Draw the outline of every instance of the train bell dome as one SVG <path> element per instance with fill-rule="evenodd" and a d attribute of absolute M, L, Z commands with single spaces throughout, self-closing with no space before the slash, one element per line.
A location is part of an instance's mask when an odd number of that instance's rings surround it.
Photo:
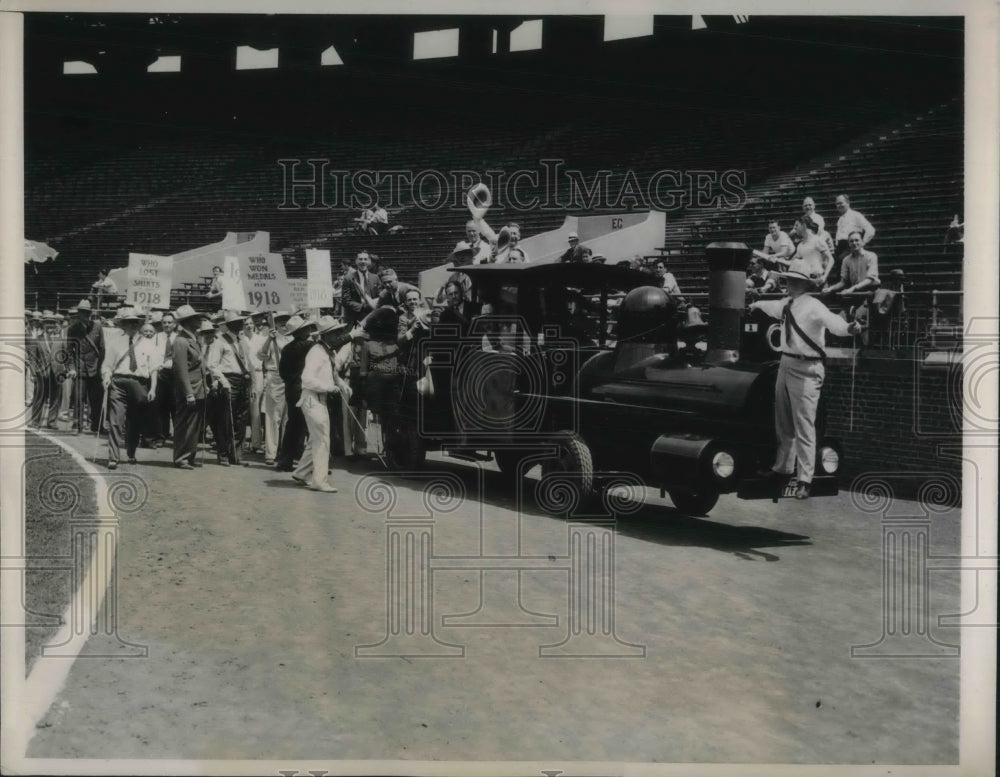
<path fill-rule="evenodd" d="M 618 341 L 661 343 L 668 342 L 675 337 L 675 327 L 676 303 L 663 289 L 652 286 L 642 286 L 634 289 L 627 294 L 621 304 L 618 314 Z"/>

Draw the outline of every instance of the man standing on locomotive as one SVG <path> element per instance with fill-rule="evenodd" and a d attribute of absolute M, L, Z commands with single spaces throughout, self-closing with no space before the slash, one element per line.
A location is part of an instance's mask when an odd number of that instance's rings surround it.
<path fill-rule="evenodd" d="M 825 372 L 824 334 L 828 329 L 835 337 L 860 333 L 858 322 L 848 323 L 828 310 L 822 302 L 806 293 L 813 287 L 813 282 L 803 266 L 795 264 L 781 275 L 787 280 L 788 296 L 781 300 L 753 302 L 750 307 L 782 321 L 781 340 L 781 358 L 775 389 L 775 430 L 778 443 L 778 450 L 772 470 L 761 474 L 770 477 L 787 477 L 796 472 L 798 484 L 795 494 L 796 499 L 808 499 L 813 477 L 816 453 L 815 420 Z"/>

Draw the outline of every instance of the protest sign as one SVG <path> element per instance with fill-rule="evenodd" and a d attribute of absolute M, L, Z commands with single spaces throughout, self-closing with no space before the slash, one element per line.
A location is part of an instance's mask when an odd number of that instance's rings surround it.
<path fill-rule="evenodd" d="M 142 308 L 170 308 L 170 295 L 172 278 L 173 258 L 130 252 L 127 279 L 126 305 Z"/>
<path fill-rule="evenodd" d="M 291 306 L 291 295 L 281 254 L 260 252 L 239 258 L 240 279 L 243 292 L 244 302 L 239 309 L 247 310 L 253 313 L 280 310 Z"/>
<path fill-rule="evenodd" d="M 308 287 L 308 307 L 312 308 L 333 307 L 333 284 L 330 260 L 330 254 L 328 250 L 306 249 Z"/>

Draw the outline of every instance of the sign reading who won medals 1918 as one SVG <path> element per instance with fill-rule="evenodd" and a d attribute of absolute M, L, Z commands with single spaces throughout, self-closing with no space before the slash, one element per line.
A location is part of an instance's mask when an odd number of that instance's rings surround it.
<path fill-rule="evenodd" d="M 128 283 L 126 295 L 126 305 L 142 308 L 159 308 L 166 309 L 170 307 L 170 296 L 172 281 L 173 258 L 146 254 L 130 253 L 127 273 Z"/>
<path fill-rule="evenodd" d="M 252 312 L 275 311 L 288 307 L 290 303 L 290 292 L 281 253 L 260 253 L 239 258 L 241 284 L 245 299 L 245 309 Z"/>

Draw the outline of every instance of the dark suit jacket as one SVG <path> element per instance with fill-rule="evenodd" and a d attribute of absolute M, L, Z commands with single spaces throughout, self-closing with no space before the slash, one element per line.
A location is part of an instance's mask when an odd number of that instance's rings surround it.
<path fill-rule="evenodd" d="M 179 330 L 173 344 L 173 362 L 175 378 L 174 383 L 175 397 L 179 397 L 182 405 L 187 395 L 191 394 L 197 399 L 205 399 L 207 391 L 205 376 L 204 356 L 201 344 L 184 330 Z"/>
<path fill-rule="evenodd" d="M 373 310 L 363 298 L 359 290 L 360 281 L 357 269 L 352 269 L 344 279 L 341 292 L 341 301 L 343 308 L 345 320 L 351 324 L 356 324 Z M 381 287 L 381 283 L 375 274 L 369 271 L 365 285 L 365 290 L 370 297 L 378 298 Z"/>
<path fill-rule="evenodd" d="M 105 343 L 102 325 L 97 321 L 92 319 L 86 326 L 78 320 L 73 322 L 69 327 L 67 333 L 67 339 L 75 366 L 79 375 L 85 377 L 100 376 L 100 370 L 105 354 Z"/>
<path fill-rule="evenodd" d="M 469 332 L 473 318 L 479 313 L 478 307 L 474 303 L 464 300 L 457 310 L 448 305 L 442 309 L 438 320 L 438 324 L 445 325 L 458 325 L 460 336 L 466 336 Z"/>

